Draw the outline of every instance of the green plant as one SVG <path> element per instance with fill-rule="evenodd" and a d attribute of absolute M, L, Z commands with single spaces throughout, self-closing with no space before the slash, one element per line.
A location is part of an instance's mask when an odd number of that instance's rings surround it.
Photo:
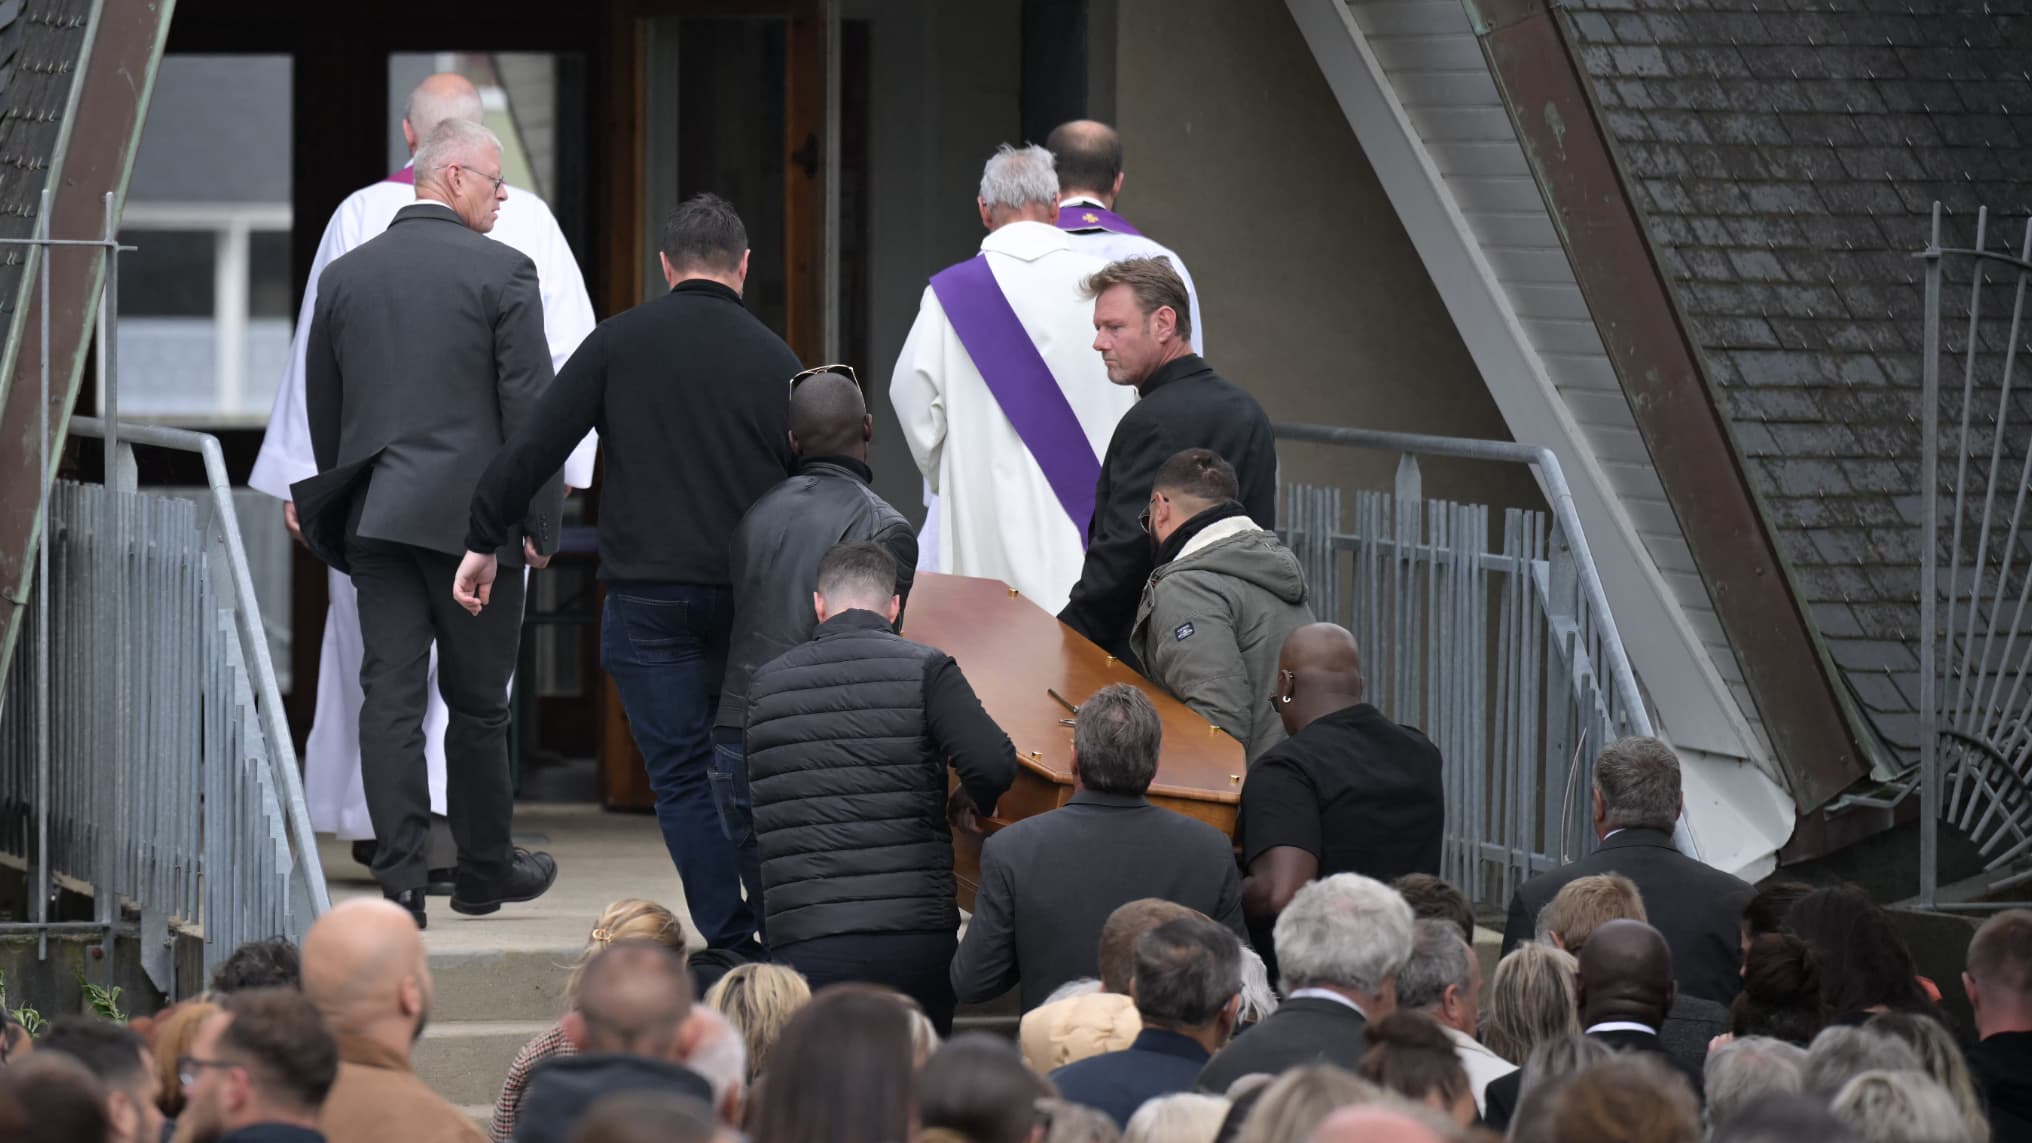
<path fill-rule="evenodd" d="M 31 1037 L 38 1036 L 48 1023 L 35 1008 L 24 1007 L 7 1009 L 15 1020 L 22 1025 Z M 0 972 L 0 1009 L 7 1008 L 7 996 L 4 972 Z"/>
<path fill-rule="evenodd" d="M 90 982 L 80 973 L 76 979 L 84 997 L 86 1008 L 94 1015 L 102 1019 L 117 1023 L 126 1023 L 127 1015 L 118 1007 L 123 989 L 117 986 L 109 989 Z"/>

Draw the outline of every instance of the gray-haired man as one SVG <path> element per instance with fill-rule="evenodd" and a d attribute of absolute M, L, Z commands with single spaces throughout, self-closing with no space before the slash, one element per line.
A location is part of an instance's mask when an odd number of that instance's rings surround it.
<path fill-rule="evenodd" d="M 1479 958 L 1451 921 L 1420 919 L 1415 922 L 1411 955 L 1397 976 L 1397 1001 L 1399 1009 L 1424 1012 L 1445 1029 L 1471 1085 L 1479 1112 L 1483 1108 L 1487 1083 L 1518 1069 L 1476 1040 L 1482 979 Z"/>

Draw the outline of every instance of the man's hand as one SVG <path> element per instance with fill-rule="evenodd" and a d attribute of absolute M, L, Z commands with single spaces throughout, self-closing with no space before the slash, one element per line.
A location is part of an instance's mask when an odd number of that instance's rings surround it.
<path fill-rule="evenodd" d="M 302 534 L 297 510 L 293 500 L 284 502 L 283 509 L 285 526 L 296 543 L 307 545 Z"/>
<path fill-rule="evenodd" d="M 463 558 L 455 576 L 453 587 L 454 600 L 472 615 L 478 616 L 489 601 L 492 587 L 498 573 L 497 558 L 491 553 L 468 552 Z"/>
<path fill-rule="evenodd" d="M 523 551 L 526 562 L 530 568 L 540 570 L 547 567 L 553 557 L 546 555 L 539 554 L 535 548 L 532 540 L 525 536 L 523 543 Z"/>
<path fill-rule="evenodd" d="M 955 785 L 949 796 L 947 811 L 948 822 L 955 832 L 979 837 L 985 832 L 979 822 L 978 807 L 963 785 Z"/>

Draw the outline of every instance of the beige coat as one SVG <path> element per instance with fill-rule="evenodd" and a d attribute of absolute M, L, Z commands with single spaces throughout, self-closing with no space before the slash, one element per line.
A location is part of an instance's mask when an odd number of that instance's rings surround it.
<path fill-rule="evenodd" d="M 329 1143 L 486 1143 L 486 1136 L 473 1120 L 434 1092 L 417 1077 L 406 1058 L 379 1044 L 343 1037 L 340 1041 L 340 1068 L 322 1111 L 319 1128 Z"/>
<path fill-rule="evenodd" d="M 1142 1029 L 1132 998 L 1124 994 L 1097 992 L 1068 998 L 1036 1008 L 1022 1017 L 1018 1036 L 1025 1064 L 1041 1075 L 1088 1057 L 1128 1049 Z"/>

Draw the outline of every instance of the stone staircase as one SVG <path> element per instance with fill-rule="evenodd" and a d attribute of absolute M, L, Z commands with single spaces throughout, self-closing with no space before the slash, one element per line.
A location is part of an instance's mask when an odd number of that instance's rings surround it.
<path fill-rule="evenodd" d="M 412 1055 L 417 1073 L 432 1089 L 467 1112 L 484 1127 L 490 1121 L 493 1105 L 513 1058 L 527 1041 L 550 1028 L 564 1011 L 564 983 L 579 948 L 566 946 L 548 950 L 521 950 L 505 952 L 433 952 L 429 958 L 435 987 L 430 1023 Z"/>

